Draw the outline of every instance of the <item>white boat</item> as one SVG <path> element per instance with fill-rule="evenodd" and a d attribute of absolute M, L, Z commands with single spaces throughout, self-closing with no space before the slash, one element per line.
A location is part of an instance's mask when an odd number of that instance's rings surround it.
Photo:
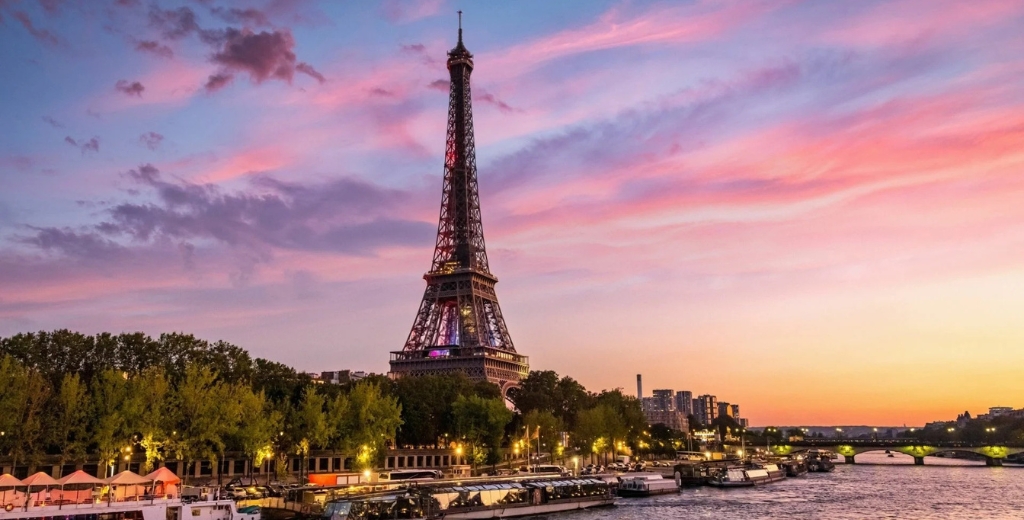
<path fill-rule="evenodd" d="M 325 505 L 322 520 L 351 520 L 369 518 L 443 519 L 448 520 L 528 517 L 614 504 L 615 499 L 607 482 L 595 479 L 569 478 L 554 480 L 522 481 L 506 481 L 498 480 L 467 485 L 438 485 L 420 486 L 403 491 L 361 495 L 332 500 Z"/>
<path fill-rule="evenodd" d="M 617 492 L 620 497 L 643 497 L 660 494 L 679 493 L 679 487 L 674 480 L 662 478 L 662 475 L 655 473 L 644 473 L 621 478 Z"/>
<path fill-rule="evenodd" d="M 180 480 L 169 471 L 162 468 L 145 477 L 126 471 L 107 479 L 99 479 L 82 471 L 75 472 L 57 481 L 45 473 L 38 473 L 22 481 L 7 475 L 0 476 L 0 520 L 84 519 L 135 520 L 261 520 L 259 507 L 238 508 L 234 500 L 216 499 L 212 493 L 200 490 L 189 496 L 189 489 L 179 493 Z"/>
<path fill-rule="evenodd" d="M 95 499 L 82 503 L 56 503 L 49 501 L 27 503 L 16 507 L 13 501 L 8 501 L 0 510 L 0 520 L 30 520 L 66 517 L 92 517 L 117 519 L 130 518 L 145 520 L 260 520 L 261 516 L 259 508 L 245 508 L 239 509 L 234 501 L 225 499 L 212 499 L 186 503 L 179 498 L 138 497 L 115 501 Z"/>

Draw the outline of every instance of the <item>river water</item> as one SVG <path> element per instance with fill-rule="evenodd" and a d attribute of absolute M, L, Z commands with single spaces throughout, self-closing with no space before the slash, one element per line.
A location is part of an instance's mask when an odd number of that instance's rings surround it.
<path fill-rule="evenodd" d="M 834 472 L 810 474 L 755 488 L 722 489 L 706 487 L 684 489 L 681 493 L 640 499 L 619 499 L 615 507 L 558 515 L 556 520 L 628 520 L 706 518 L 724 519 L 789 518 L 859 519 L 868 518 L 1000 518 L 1024 518 L 1024 466 L 985 467 L 983 462 L 927 457 L 925 466 L 914 466 L 912 458 L 898 453 L 891 459 L 879 451 L 857 455 L 856 465 L 838 464 Z"/>

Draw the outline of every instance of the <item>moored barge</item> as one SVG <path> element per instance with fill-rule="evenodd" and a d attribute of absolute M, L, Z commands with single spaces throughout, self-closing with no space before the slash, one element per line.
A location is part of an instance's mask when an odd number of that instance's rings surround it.
<path fill-rule="evenodd" d="M 503 481 L 457 485 L 418 486 L 403 490 L 348 497 L 331 501 L 325 504 L 322 520 L 349 520 L 373 518 L 440 519 L 452 520 L 463 519 L 515 518 L 612 505 L 615 500 L 611 487 L 606 481 L 595 479 L 570 478 L 566 479 L 529 481 Z"/>

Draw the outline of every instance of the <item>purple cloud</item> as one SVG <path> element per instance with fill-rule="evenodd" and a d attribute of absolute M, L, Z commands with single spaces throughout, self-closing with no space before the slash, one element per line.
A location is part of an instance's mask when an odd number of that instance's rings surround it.
<path fill-rule="evenodd" d="M 442 79 L 437 80 L 433 81 L 427 85 L 427 88 L 441 91 L 448 92 L 450 88 L 450 80 Z"/>
<path fill-rule="evenodd" d="M 296 71 L 306 74 L 315 79 L 320 83 L 324 83 L 326 81 L 324 76 L 313 68 L 312 66 L 305 62 L 301 62 L 296 65 Z"/>
<path fill-rule="evenodd" d="M 173 40 L 177 40 L 183 38 L 201 30 L 196 19 L 194 11 L 187 7 L 181 7 L 175 10 L 163 10 L 154 5 L 150 8 L 149 17 L 150 25 L 158 29 L 165 38 Z"/>
<path fill-rule="evenodd" d="M 41 42 L 54 46 L 60 45 L 60 40 L 54 34 L 47 30 L 38 28 L 36 27 L 26 13 L 19 11 L 12 14 L 32 36 Z"/>
<path fill-rule="evenodd" d="M 165 58 L 169 58 L 173 57 L 173 52 L 171 48 L 156 41 L 148 40 L 137 41 L 135 48 L 137 51 L 149 53 Z"/>
<path fill-rule="evenodd" d="M 209 77 L 204 87 L 208 92 L 214 92 L 224 87 L 233 81 L 233 75 L 229 74 L 219 73 L 209 76 Z"/>
<path fill-rule="evenodd" d="M 512 107 L 505 102 L 499 99 L 492 94 L 481 89 L 477 89 L 479 93 L 475 97 L 474 95 L 475 100 L 490 104 L 496 107 L 501 111 L 505 113 L 518 112 L 522 112 L 522 110 Z M 446 84 L 446 89 L 448 88 Z"/>
<path fill-rule="evenodd" d="M 33 228 L 35 235 L 18 237 L 19 242 L 35 246 L 43 251 L 60 253 L 65 256 L 96 261 L 113 259 L 122 255 L 126 252 L 125 248 L 95 232 L 88 231 L 84 232 L 75 231 L 68 228 Z"/>
<path fill-rule="evenodd" d="M 291 33 L 287 31 L 260 32 L 256 33 L 246 29 L 240 30 L 229 28 L 220 33 L 223 44 L 219 51 L 212 56 L 211 60 L 223 66 L 219 76 L 232 76 L 237 73 L 246 73 L 254 83 L 258 84 L 269 79 L 279 79 L 290 83 L 297 70 L 313 77 L 322 82 L 324 78 L 310 65 L 296 62 L 296 56 L 293 50 L 295 43 Z M 214 82 L 211 76 L 211 81 L 207 83 L 207 90 L 211 91 L 221 87 L 224 82 Z"/>
<path fill-rule="evenodd" d="M 119 80 L 115 85 L 115 89 L 129 96 L 134 96 L 141 97 L 142 93 L 146 88 L 138 81 L 130 82 L 126 80 Z"/>
<path fill-rule="evenodd" d="M 107 219 L 89 231 L 107 239 L 127 238 L 140 244 L 167 239 L 176 242 L 200 239 L 210 240 L 265 256 L 275 249 L 285 249 L 335 252 L 360 256 L 372 254 L 381 247 L 430 244 L 434 229 L 433 223 L 399 218 L 393 215 L 407 206 L 412 195 L 403 191 L 384 188 L 353 179 L 343 178 L 315 184 L 290 183 L 267 177 L 255 178 L 245 192 L 225 194 L 217 186 L 167 181 L 154 166 L 147 164 L 126 173 L 127 177 L 156 196 L 156 203 L 123 203 L 110 208 Z"/>
<path fill-rule="evenodd" d="M 86 141 L 77 141 L 69 136 L 66 136 L 64 140 L 67 143 L 75 147 L 80 149 L 83 155 L 87 152 L 99 152 L 99 141 L 98 137 L 94 137 Z"/>
<path fill-rule="evenodd" d="M 42 116 L 42 120 L 50 125 L 55 128 L 63 128 L 65 126 L 51 116 Z"/>
<path fill-rule="evenodd" d="M 143 134 L 139 136 L 139 142 L 151 150 L 157 150 L 161 144 L 164 139 L 164 135 L 151 131 Z"/>

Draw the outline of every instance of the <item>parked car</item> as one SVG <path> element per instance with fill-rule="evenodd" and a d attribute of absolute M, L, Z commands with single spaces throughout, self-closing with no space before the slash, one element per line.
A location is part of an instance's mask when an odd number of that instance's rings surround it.
<path fill-rule="evenodd" d="M 247 499 L 248 495 L 245 489 L 240 487 L 232 487 L 230 488 L 224 488 L 222 495 L 229 499 L 238 500 Z"/>

